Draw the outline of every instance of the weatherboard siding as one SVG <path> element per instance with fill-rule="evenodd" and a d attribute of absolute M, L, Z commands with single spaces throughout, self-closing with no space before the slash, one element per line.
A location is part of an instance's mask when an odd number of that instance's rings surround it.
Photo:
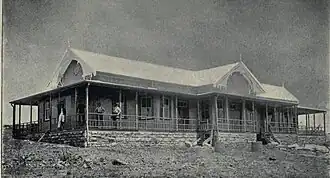
<path fill-rule="evenodd" d="M 57 105 L 59 101 L 64 101 L 67 113 L 66 115 L 71 117 L 69 118 L 74 118 L 72 117 L 75 113 L 74 106 L 73 107 L 72 102 L 73 96 L 69 95 L 67 96 L 61 96 L 60 98 L 56 97 L 52 97 L 51 108 L 51 115 L 52 117 L 51 122 L 52 122 L 51 126 L 52 130 L 55 130 L 57 128 L 58 114 Z M 39 126 L 39 131 L 41 132 L 45 132 L 49 130 L 50 128 L 50 120 L 48 120 L 46 121 L 44 117 L 45 111 L 44 104 L 46 101 L 47 99 L 49 102 L 49 98 L 39 101 L 39 106 L 38 104 L 39 110 L 38 118 Z"/>

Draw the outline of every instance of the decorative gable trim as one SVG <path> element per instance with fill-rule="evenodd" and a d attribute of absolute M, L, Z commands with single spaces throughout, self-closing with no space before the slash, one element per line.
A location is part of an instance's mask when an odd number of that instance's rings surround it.
<path fill-rule="evenodd" d="M 66 50 L 62 57 L 62 59 L 59 64 L 55 70 L 53 75 L 52 78 L 48 84 L 46 88 L 48 89 L 52 89 L 56 88 L 61 87 L 63 86 L 62 79 L 63 81 L 63 76 L 64 74 L 67 70 L 72 61 L 77 61 L 77 65 L 78 64 L 81 66 L 82 72 L 83 73 L 82 78 L 85 80 L 91 80 L 92 76 L 95 76 L 96 72 L 95 70 L 94 70 L 87 64 L 78 57 L 71 51 Z"/>
<path fill-rule="evenodd" d="M 227 74 L 222 77 L 214 84 L 216 88 L 221 88 L 222 90 L 226 88 L 228 79 L 233 73 L 238 72 L 244 76 L 244 77 L 248 82 L 252 89 L 250 92 L 251 95 L 255 95 L 258 93 L 264 93 L 265 91 L 262 86 L 261 84 L 247 67 L 243 62 L 239 62 L 238 65 L 234 66 Z"/>

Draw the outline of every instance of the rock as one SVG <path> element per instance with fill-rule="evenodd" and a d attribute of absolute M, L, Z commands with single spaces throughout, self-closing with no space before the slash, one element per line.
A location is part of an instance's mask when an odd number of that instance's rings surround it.
<path fill-rule="evenodd" d="M 85 163 L 83 164 L 83 168 L 87 169 L 85 168 L 91 168 L 91 166 L 89 164 Z"/>
<path fill-rule="evenodd" d="M 271 161 L 275 161 L 277 159 L 273 157 L 269 157 L 270 162 Z"/>
<path fill-rule="evenodd" d="M 267 145 L 268 148 L 273 148 L 271 149 L 278 147 L 279 144 L 280 146 L 280 144 L 276 142 L 272 142 L 268 144 Z"/>
<path fill-rule="evenodd" d="M 269 144 L 274 145 L 281 145 L 277 142 L 272 142 Z"/>
<path fill-rule="evenodd" d="M 294 144 L 286 146 L 289 148 L 294 148 L 294 149 L 300 146 L 297 144 Z"/>
<path fill-rule="evenodd" d="M 32 159 L 32 157 L 30 156 L 28 156 L 24 159 L 27 161 L 31 161 Z"/>
<path fill-rule="evenodd" d="M 189 148 L 192 147 L 192 143 L 187 141 L 185 141 L 185 146 Z"/>
<path fill-rule="evenodd" d="M 317 151 L 319 151 L 323 153 L 328 153 L 329 151 L 329 149 L 325 146 L 316 145 L 315 147 Z"/>
<path fill-rule="evenodd" d="M 112 164 L 115 165 L 126 165 L 128 164 L 120 160 L 116 159 L 114 159 L 113 161 L 112 159 Z"/>
<path fill-rule="evenodd" d="M 256 142 L 251 142 L 251 151 L 253 152 L 257 152 L 261 151 L 262 143 L 263 142 L 258 141 Z"/>
<path fill-rule="evenodd" d="M 92 161 L 91 159 L 87 158 L 84 160 L 84 162 L 89 163 L 93 162 Z"/>
<path fill-rule="evenodd" d="M 65 170 L 59 170 L 57 173 L 57 175 L 62 176 L 66 176 L 67 175 L 67 171 Z"/>
<path fill-rule="evenodd" d="M 108 141 L 110 143 L 114 143 L 115 141 L 115 139 L 113 138 L 109 138 Z"/>
<path fill-rule="evenodd" d="M 203 146 L 205 146 L 207 148 L 212 148 L 212 145 L 207 143 L 204 143 Z"/>
<path fill-rule="evenodd" d="M 218 140 L 215 144 L 214 151 L 218 153 L 220 153 L 224 151 L 224 149 L 222 143 L 219 141 Z"/>
<path fill-rule="evenodd" d="M 299 148 L 300 150 L 313 151 L 315 150 L 315 145 L 309 144 L 307 144 L 303 147 Z"/>
<path fill-rule="evenodd" d="M 104 162 L 104 158 L 100 158 L 99 160 L 100 162 Z"/>
<path fill-rule="evenodd" d="M 179 142 L 178 145 L 178 147 L 185 147 L 186 146 L 183 142 Z"/>
<path fill-rule="evenodd" d="M 55 166 L 56 169 L 62 169 L 64 166 L 61 164 L 57 163 Z"/>
<path fill-rule="evenodd" d="M 110 142 L 110 146 L 115 146 L 119 144 L 115 142 L 112 142 L 111 144 Z"/>

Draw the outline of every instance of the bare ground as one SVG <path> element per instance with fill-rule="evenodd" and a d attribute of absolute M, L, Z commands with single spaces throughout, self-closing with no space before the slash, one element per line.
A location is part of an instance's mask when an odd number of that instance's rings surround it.
<path fill-rule="evenodd" d="M 317 178 L 328 177 L 329 155 L 323 154 L 316 156 L 315 152 L 309 151 L 300 152 L 291 150 L 282 150 L 272 147 L 264 147 L 263 151 L 256 153 L 250 152 L 250 145 L 245 143 L 228 144 L 223 146 L 223 151 L 219 153 L 214 152 L 211 148 L 205 147 L 188 147 L 184 144 L 180 147 L 151 145 L 147 146 L 143 146 L 135 144 L 115 144 L 108 148 L 79 148 L 61 145 L 34 142 L 4 138 L 3 157 L 2 162 L 4 177 L 115 177 L 218 177 L 242 177 L 246 178 L 253 177 L 262 177 L 296 178 L 313 177 Z M 114 165 L 113 160 L 122 161 L 125 165 Z"/>

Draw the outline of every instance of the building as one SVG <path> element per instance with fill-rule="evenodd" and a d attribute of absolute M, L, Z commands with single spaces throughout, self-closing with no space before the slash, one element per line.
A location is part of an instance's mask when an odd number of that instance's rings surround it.
<path fill-rule="evenodd" d="M 283 86 L 277 86 L 261 83 L 257 79 L 242 61 L 236 63 L 203 70 L 195 71 L 169 67 L 103 55 L 75 49 L 68 49 L 55 76 L 50 83 L 48 90 L 9 102 L 13 107 L 13 132 L 15 137 L 35 137 L 47 132 L 49 141 L 56 140 L 61 136 L 55 138 L 50 135 L 63 135 L 68 144 L 75 140 L 80 140 L 80 144 L 91 144 L 97 142 L 100 135 L 118 138 L 124 137 L 123 133 L 130 134 L 130 139 L 141 140 L 140 136 L 149 140 L 145 135 L 152 133 L 154 139 L 165 138 L 160 141 L 168 141 L 174 138 L 186 138 L 191 141 L 211 139 L 256 141 L 256 133 L 265 133 L 271 131 L 280 137 L 284 135 L 297 138 L 301 135 L 324 135 L 325 131 L 324 126 L 325 116 L 321 125 L 306 124 L 303 128 L 299 128 L 298 115 L 307 115 L 317 113 L 325 113 L 325 110 L 303 107 L 299 106 L 299 100 Z M 21 115 L 20 111 L 22 105 L 38 106 L 37 122 L 25 123 L 21 123 Z M 122 111 L 118 119 L 114 120 L 112 110 L 117 102 Z M 57 128 L 61 107 L 64 111 L 65 121 L 61 129 Z M 98 102 L 106 110 L 102 113 L 95 113 Z M 83 139 L 75 139 L 76 136 Z"/>

